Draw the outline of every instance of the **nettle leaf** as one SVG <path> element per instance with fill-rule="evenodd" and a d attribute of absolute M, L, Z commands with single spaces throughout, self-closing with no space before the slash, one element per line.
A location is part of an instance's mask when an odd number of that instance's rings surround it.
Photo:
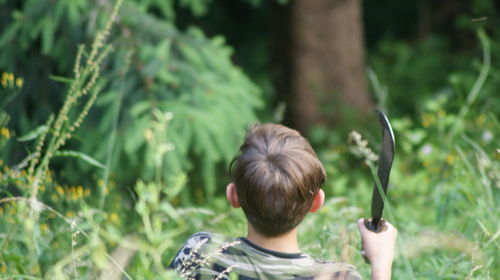
<path fill-rule="evenodd" d="M 48 131 L 48 126 L 46 125 L 42 125 L 40 126 L 39 126 L 35 129 L 20 137 L 17 140 L 21 142 L 24 142 L 36 139 L 38 136 Z"/>
<path fill-rule="evenodd" d="M 167 187 L 163 189 L 164 193 L 166 193 L 170 200 L 171 200 L 178 196 L 178 195 L 182 189 L 183 189 L 187 182 L 187 175 L 184 173 L 180 173 L 173 176 L 171 177 L 173 177 L 170 183 Z"/>
<path fill-rule="evenodd" d="M 106 166 L 85 153 L 80 152 L 71 150 L 59 150 L 61 151 L 56 151 L 53 156 L 60 157 L 72 157 L 77 158 L 91 165 L 105 170 Z"/>
<path fill-rule="evenodd" d="M 49 78 L 52 80 L 64 83 L 70 83 L 74 81 L 72 80 L 74 79 L 65 77 L 53 75 L 49 75 Z"/>
<path fill-rule="evenodd" d="M 136 118 L 148 111 L 152 110 L 150 102 L 146 101 L 138 101 L 130 110 L 130 114 L 135 118 Z"/>
<path fill-rule="evenodd" d="M 126 139 L 124 147 L 126 153 L 127 153 L 131 156 L 136 153 L 139 148 L 145 144 L 146 140 L 144 134 L 145 130 L 150 126 L 150 117 L 143 117 L 137 119 L 130 127 L 126 133 Z"/>
<path fill-rule="evenodd" d="M 5 29 L 4 30 L 3 34 L 0 37 L 0 46 L 2 47 L 11 42 L 15 38 L 19 31 L 22 27 L 22 23 L 20 22 L 14 22 L 14 23 L 10 25 Z"/>
<path fill-rule="evenodd" d="M 44 28 L 42 30 L 42 53 L 45 54 L 49 54 L 52 48 L 54 41 L 54 35 L 56 27 L 55 22 L 49 17 L 47 17 L 44 24 Z"/>

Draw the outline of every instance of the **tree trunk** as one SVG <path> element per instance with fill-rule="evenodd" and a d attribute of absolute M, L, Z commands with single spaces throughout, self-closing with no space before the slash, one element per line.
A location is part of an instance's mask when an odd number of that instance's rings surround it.
<path fill-rule="evenodd" d="M 363 33 L 360 0 L 296 0 L 291 3 L 290 19 L 291 29 L 291 43 L 290 88 L 289 117 L 296 128 L 305 133 L 314 124 L 322 123 L 327 124 L 334 124 L 343 119 L 350 117 L 361 118 L 371 111 L 372 101 L 368 93 L 365 77 Z"/>

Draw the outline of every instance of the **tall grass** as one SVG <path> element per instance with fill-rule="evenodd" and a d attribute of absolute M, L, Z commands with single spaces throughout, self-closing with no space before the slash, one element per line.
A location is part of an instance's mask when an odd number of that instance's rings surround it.
<path fill-rule="evenodd" d="M 68 84 L 68 90 L 62 106 L 57 115 L 50 115 L 45 124 L 20 139 L 25 141 L 36 139 L 35 150 L 15 169 L 4 168 L 5 174 L 2 178 L 2 185 L 7 186 L 13 182 L 10 188 L 21 195 L 8 197 L 0 199 L 0 204 L 8 204 L 2 206 L 3 214 L 8 208 L 10 217 L 2 216 L 2 228 L 6 233 L 2 238 L 1 248 L 3 253 L 0 258 L 2 266 L 2 274 L 7 278 L 15 278 L 19 277 L 37 279 L 45 273 L 49 273 L 55 279 L 66 279 L 64 271 L 68 265 L 72 264 L 72 275 L 75 279 L 79 278 L 77 261 L 89 245 L 76 248 L 78 234 L 90 239 L 89 235 L 77 224 L 77 220 L 66 216 L 56 209 L 50 206 L 39 199 L 40 191 L 44 191 L 48 188 L 54 188 L 48 191 L 55 193 L 57 187 L 64 193 L 63 189 L 58 185 L 54 184 L 50 167 L 50 163 L 53 158 L 59 156 L 69 156 L 78 158 L 98 167 L 103 166 L 87 155 L 74 151 L 60 150 L 72 137 L 74 132 L 79 128 L 93 105 L 102 87 L 103 82 L 99 80 L 101 65 L 112 49 L 111 45 L 106 42 L 123 0 L 117 0 L 103 30 L 98 32 L 88 51 L 85 46 L 79 46 L 74 66 L 73 78 L 59 77 L 51 78 Z M 41 231 L 47 231 L 47 224 L 42 223 L 40 215 L 45 212 L 49 212 L 49 217 L 59 218 L 69 229 L 71 253 L 56 262 L 47 272 L 44 265 L 47 261 L 42 254 L 46 241 L 42 236 Z M 83 188 L 76 189 L 83 197 Z M 25 256 L 25 260 L 14 261 Z"/>
<path fill-rule="evenodd" d="M 417 124 L 406 118 L 390 117 L 396 136 L 396 154 L 384 212 L 384 216 L 399 229 L 398 254 L 394 262 L 394 279 L 493 279 L 500 274 L 498 262 L 498 238 L 500 234 L 498 219 L 500 212 L 500 171 L 498 146 L 491 140 L 499 137 L 498 117 L 494 113 L 486 114 L 478 107 L 487 100 L 488 96 L 481 96 L 482 88 L 491 72 L 489 40 L 481 29 L 478 34 L 483 50 L 482 64 L 465 102 L 455 111 L 448 110 L 445 101 L 431 100 L 422 117 L 422 124 Z M 353 178 L 338 168 L 347 156 L 347 148 L 328 149 L 320 153 L 329 172 L 329 180 L 325 188 L 340 197 L 330 199 L 316 217 L 309 217 L 301 232 L 309 237 L 302 238 L 306 250 L 315 255 L 357 264 L 365 277 L 369 277 L 369 266 L 364 265 L 359 255 L 360 243 L 357 237 L 355 221 L 361 216 L 369 216 L 372 186 L 376 179 L 376 163 L 366 159 L 373 158 L 365 142 L 355 153 L 361 157 L 359 168 L 366 175 Z M 382 101 L 391 96 L 371 72 L 371 79 L 376 81 L 375 90 L 381 90 Z M 360 173 L 349 168 L 348 173 Z"/>
<path fill-rule="evenodd" d="M 188 178 L 182 173 L 166 178 L 162 172 L 167 167 L 164 158 L 174 147 L 166 137 L 170 124 L 176 120 L 171 113 L 157 110 L 151 113 L 154 119 L 143 134 L 149 147 L 154 153 L 154 180 L 150 182 L 138 180 L 131 190 L 135 203 L 124 202 L 110 179 L 110 164 L 117 132 L 115 125 L 108 147 L 107 163 L 103 164 L 82 153 L 63 149 L 89 113 L 105 82 L 98 80 L 102 62 L 113 48 L 106 42 L 122 1 L 118 0 L 104 29 L 98 33 L 90 48 L 79 47 L 72 78 L 52 77 L 68 84 L 68 92 L 59 113 L 49 116 L 46 123 L 19 139 L 28 141 L 36 139 L 33 151 L 22 163 L 14 167 L 4 166 L 0 184 L 10 196 L 0 199 L 0 279 L 30 279 L 172 279 L 177 277 L 166 268 L 185 237 L 194 231 L 209 230 L 233 236 L 245 235 L 245 218 L 241 211 L 230 209 L 223 197 L 214 197 L 202 208 L 180 207 L 179 197 Z M 387 218 L 400 230 L 399 253 L 394 265 L 394 279 L 493 279 L 500 274 L 498 238 L 500 234 L 498 219 L 500 212 L 500 151 L 491 144 L 483 144 L 474 127 L 480 120 L 490 126 L 494 139 L 498 139 L 500 128 L 496 114 L 474 116 L 475 104 L 491 70 L 489 40 L 481 30 L 478 35 L 483 47 L 483 61 L 480 72 L 463 106 L 456 112 L 444 112 L 445 105 L 435 106 L 425 113 L 422 124 L 409 124 L 406 118 L 391 118 L 399 144 L 390 181 L 385 213 Z M 367 278 L 370 266 L 364 264 L 360 254 L 360 243 L 355 222 L 360 217 L 367 216 L 375 174 L 376 157 L 365 142 L 357 171 L 341 172 L 340 166 L 349 154 L 349 146 L 345 142 L 343 147 L 328 147 L 320 153 L 329 173 L 329 178 L 325 188 L 330 193 L 335 193 L 316 214 L 308 216 L 300 227 L 300 240 L 304 250 L 316 257 L 354 263 Z M 52 158 L 59 156 L 73 157 L 104 170 L 104 177 L 97 181 L 98 195 L 81 186 L 66 186 L 58 183 L 59 176 L 51 171 Z M 387 89 L 381 86 L 374 73 L 369 73 L 384 101 L 391 98 Z"/>

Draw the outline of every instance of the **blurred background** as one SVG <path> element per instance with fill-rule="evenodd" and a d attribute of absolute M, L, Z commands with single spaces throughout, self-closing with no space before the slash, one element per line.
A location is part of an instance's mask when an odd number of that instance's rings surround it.
<path fill-rule="evenodd" d="M 228 206 L 223 193 L 229 180 L 228 165 L 237 152 L 249 124 L 257 122 L 284 123 L 308 137 L 329 172 L 324 188 L 329 199 L 321 212 L 306 219 L 300 229 L 302 249 L 316 257 L 355 263 L 366 279 L 370 268 L 360 258 L 355 220 L 369 213 L 375 163 L 366 158 L 366 147 L 378 154 L 381 138 L 379 124 L 372 110 L 379 107 L 388 115 L 394 129 L 397 151 L 389 188 L 389 205 L 385 216 L 401 230 L 400 249 L 394 270 L 395 279 L 493 279 L 499 274 L 500 148 L 498 141 L 500 126 L 499 1 L 490 0 L 411 0 L 407 1 L 309 0 L 232 0 L 127 0 L 122 4 L 104 0 L 16 1 L 0 0 L 0 157 L 0 275 L 38 279 L 97 278 L 112 274 L 115 279 L 173 278 L 166 268 L 185 238 L 194 232 L 207 230 L 242 237 L 246 229 L 243 213 Z M 350 131 L 359 131 L 367 143 L 349 141 Z"/>

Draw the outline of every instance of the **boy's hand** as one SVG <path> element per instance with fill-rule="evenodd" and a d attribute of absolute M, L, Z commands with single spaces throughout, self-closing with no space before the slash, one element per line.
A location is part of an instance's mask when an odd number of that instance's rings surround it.
<path fill-rule="evenodd" d="M 387 228 L 386 230 L 378 233 L 373 232 L 365 228 L 364 219 L 360 219 L 358 222 L 358 227 L 361 235 L 363 248 L 366 256 L 372 266 L 372 280 L 379 279 L 391 279 L 391 269 L 395 251 L 395 243 L 397 235 L 397 230 L 389 222 L 385 221 Z"/>

